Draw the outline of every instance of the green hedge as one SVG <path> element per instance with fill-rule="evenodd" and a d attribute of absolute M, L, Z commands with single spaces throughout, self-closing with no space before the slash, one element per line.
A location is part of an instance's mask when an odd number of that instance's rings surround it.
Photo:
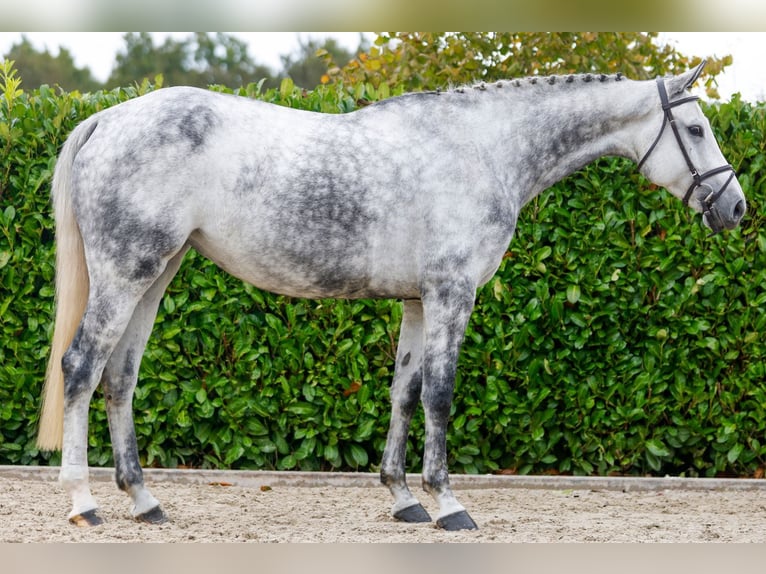
<path fill-rule="evenodd" d="M 749 213 L 740 229 L 710 239 L 697 217 L 662 190 L 652 189 L 629 162 L 606 158 L 572 176 L 536 198 L 522 213 L 516 236 L 498 273 L 481 291 L 461 355 L 449 444 L 451 471 L 473 473 L 512 469 L 519 473 L 753 475 L 766 466 L 766 401 L 763 330 L 766 323 L 766 230 L 762 230 L 766 121 L 763 107 L 736 100 L 706 107 L 726 156 L 738 171 L 749 201 Z M 136 428 L 142 460 L 147 466 L 377 471 L 389 419 L 388 399 L 401 307 L 391 301 L 309 301 L 276 296 L 243 284 L 192 252 L 166 294 L 143 363 L 135 399 Z M 50 178 L 57 152 L 71 128 L 93 112 L 153 89 L 150 85 L 93 94 L 62 93 L 44 86 L 28 93 L 13 89 L 12 73 L 6 66 L 0 118 L 0 464 L 57 464 L 59 455 L 37 452 L 34 443 L 39 398 L 52 329 L 53 231 L 49 202 Z M 357 101 L 385 98 L 370 86 L 323 87 L 307 94 L 285 81 L 279 89 L 264 92 L 255 84 L 239 90 L 240 94 L 295 107 L 330 112 L 353 111 Z M 112 464 L 103 400 L 98 391 L 91 412 L 90 463 L 96 466 Z M 409 470 L 420 469 L 424 424 L 420 411 L 413 422 L 408 452 Z"/>

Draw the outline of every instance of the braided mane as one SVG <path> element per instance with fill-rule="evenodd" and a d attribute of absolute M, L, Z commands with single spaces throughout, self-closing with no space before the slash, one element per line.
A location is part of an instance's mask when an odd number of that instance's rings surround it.
<path fill-rule="evenodd" d="M 514 87 L 516 88 L 528 85 L 546 84 L 553 85 L 558 83 L 569 84 L 577 82 L 582 82 L 586 83 L 595 82 L 623 81 L 625 77 L 622 73 L 618 73 L 609 75 L 605 74 L 598 74 L 587 73 L 583 74 L 556 75 L 544 76 L 531 76 L 519 79 L 503 80 L 499 80 L 491 83 L 481 82 L 468 86 L 460 86 L 448 89 L 447 92 L 464 93 L 468 90 L 473 90 L 484 91 L 494 88 Z M 436 90 L 436 93 L 441 93 L 441 90 Z"/>

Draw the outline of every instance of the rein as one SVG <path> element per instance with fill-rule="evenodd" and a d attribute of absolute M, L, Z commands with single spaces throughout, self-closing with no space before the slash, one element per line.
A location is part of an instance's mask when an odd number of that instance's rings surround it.
<path fill-rule="evenodd" d="M 699 100 L 699 96 L 690 96 L 670 102 L 668 98 L 663 78 L 656 78 L 657 85 L 664 115 L 662 126 L 659 133 L 650 147 L 638 164 L 639 170 L 658 144 L 664 132 L 666 125 L 670 125 L 677 142 L 693 179 L 692 183 L 684 195 L 683 204 L 687 206 L 694 191 L 703 186 L 703 181 L 713 176 L 728 171 L 732 173 L 722 186 L 716 192 L 708 184 L 704 184 L 710 191 L 701 201 L 703 212 L 715 233 L 723 228 L 720 216 L 714 208 L 715 203 L 726 189 L 736 174 L 734 169 L 729 163 L 700 174 L 689 156 L 672 113 L 672 108 L 687 103 Z"/>

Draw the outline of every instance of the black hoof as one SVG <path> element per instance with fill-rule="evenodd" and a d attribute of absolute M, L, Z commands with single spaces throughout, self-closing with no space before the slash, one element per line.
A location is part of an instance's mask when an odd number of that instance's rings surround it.
<path fill-rule="evenodd" d="M 466 511 L 461 511 L 442 517 L 437 520 L 437 526 L 447 531 L 468 530 L 473 530 L 478 529 L 476 524 Z"/>
<path fill-rule="evenodd" d="M 135 521 L 143 522 L 151 524 L 162 524 L 168 521 L 168 519 L 166 515 L 159 505 L 146 512 L 135 517 Z"/>
<path fill-rule="evenodd" d="M 431 522 L 431 518 L 427 511 L 419 503 L 405 508 L 397 512 L 393 515 L 395 519 L 406 522 L 413 523 Z"/>
<path fill-rule="evenodd" d="M 93 509 L 69 518 L 69 522 L 79 527 L 89 527 L 101 525 L 104 521 L 99 515 L 97 509 Z"/>

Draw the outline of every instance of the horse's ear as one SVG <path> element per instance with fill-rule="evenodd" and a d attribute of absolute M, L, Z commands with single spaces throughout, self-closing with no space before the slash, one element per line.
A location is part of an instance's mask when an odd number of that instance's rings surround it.
<path fill-rule="evenodd" d="M 668 93 L 671 95 L 676 95 L 681 93 L 688 89 L 690 89 L 700 76 L 706 64 L 706 60 L 703 60 L 697 67 L 682 74 L 671 78 L 667 80 Z"/>

